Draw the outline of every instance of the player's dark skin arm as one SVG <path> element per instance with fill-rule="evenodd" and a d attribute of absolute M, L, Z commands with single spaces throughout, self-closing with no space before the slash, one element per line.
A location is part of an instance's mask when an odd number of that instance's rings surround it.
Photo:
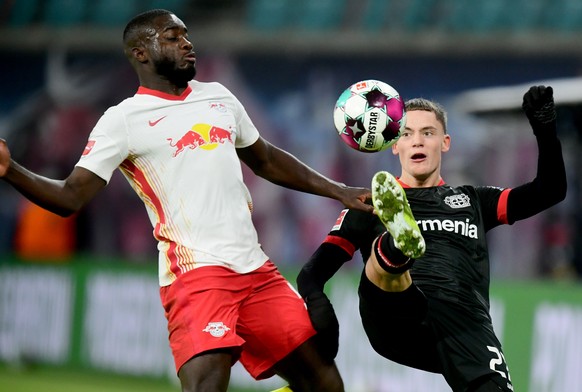
<path fill-rule="evenodd" d="M 66 180 L 56 180 L 39 175 L 28 170 L 11 159 L 10 153 L 5 141 L 0 138 L 0 178 L 10 184 L 24 196 L 34 203 L 45 209 L 61 216 L 70 216 L 78 211 L 106 185 L 105 181 L 90 171 L 76 166 Z"/>
<path fill-rule="evenodd" d="M 255 174 L 273 183 L 295 190 L 336 199 L 348 208 L 352 208 L 372 213 L 374 208 L 365 202 L 371 195 L 368 189 L 350 187 L 327 178 L 305 165 L 295 157 L 287 152 L 271 144 L 260 136 L 257 141 L 249 147 L 237 149 L 238 156 Z"/>

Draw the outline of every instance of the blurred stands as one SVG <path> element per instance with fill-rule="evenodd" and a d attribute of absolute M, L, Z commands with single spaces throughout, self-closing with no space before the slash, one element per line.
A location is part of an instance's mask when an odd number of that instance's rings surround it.
<path fill-rule="evenodd" d="M 582 32 L 582 2 L 577 0 L 271 0 L 123 0 L 0 0 L 0 48 L 43 50 L 49 44 L 55 42 L 79 49 L 117 50 L 119 32 L 132 15 L 151 8 L 165 8 L 174 11 L 190 26 L 191 32 L 204 36 L 203 47 L 223 47 L 227 50 L 259 51 L 277 49 L 304 51 L 359 51 L 389 50 L 470 52 L 484 50 L 513 53 L 554 53 L 581 52 L 582 48 L 576 40 L 576 33 Z M 65 27 L 70 34 L 61 34 Z"/>
<path fill-rule="evenodd" d="M 101 0 L 97 1 L 79 0 L 4 0 L 3 5 L 3 14 L 8 16 L 5 21 L 8 27 L 16 28 L 37 25 L 44 25 L 56 28 L 70 27 L 82 25 L 89 26 L 123 26 L 133 16 L 142 10 L 165 7 L 179 13 L 184 10 L 187 0 L 168 0 L 164 1 L 156 0 L 126 0 L 122 1 L 114 0 Z"/>

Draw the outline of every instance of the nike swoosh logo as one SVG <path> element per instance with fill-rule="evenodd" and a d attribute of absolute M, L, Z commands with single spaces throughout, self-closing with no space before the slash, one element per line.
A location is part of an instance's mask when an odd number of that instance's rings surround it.
<path fill-rule="evenodd" d="M 150 120 L 148 123 L 150 127 L 152 127 L 156 125 L 162 120 L 167 117 L 165 116 L 162 117 L 156 120 L 152 121 Z"/>

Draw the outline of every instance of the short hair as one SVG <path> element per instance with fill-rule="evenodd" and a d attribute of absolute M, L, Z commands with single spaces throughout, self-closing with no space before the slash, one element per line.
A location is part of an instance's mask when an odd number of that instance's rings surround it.
<path fill-rule="evenodd" d="M 145 28 L 149 27 L 154 19 L 160 16 L 167 15 L 173 15 L 173 12 L 163 9 L 154 9 L 143 12 L 137 15 L 128 22 L 124 30 L 123 35 L 123 42 L 125 46 L 130 42 L 138 38 L 140 32 Z"/>
<path fill-rule="evenodd" d="M 413 98 L 405 102 L 405 109 L 408 113 L 408 111 L 418 111 L 416 110 L 426 111 L 434 113 L 438 121 L 443 125 L 444 133 L 447 134 L 447 114 L 443 106 L 436 102 L 423 98 Z"/>

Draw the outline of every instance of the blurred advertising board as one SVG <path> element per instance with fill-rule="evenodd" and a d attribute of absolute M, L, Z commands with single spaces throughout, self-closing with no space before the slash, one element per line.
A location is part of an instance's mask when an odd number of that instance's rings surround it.
<path fill-rule="evenodd" d="M 157 276 L 154 268 L 133 265 L 121 262 L 114 264 L 81 260 L 64 265 L 36 265 L 1 261 L 0 266 L 0 362 L 16 365 L 41 364 L 62 366 L 157 378 L 169 378 L 177 382 L 167 339 L 166 323 L 158 295 Z M 517 390 L 535 392 L 582 391 L 582 336 L 582 285 L 572 282 L 498 282 L 492 285 L 492 314 L 496 330 L 503 344 L 513 383 Z M 406 368 L 382 358 L 372 350 L 362 328 L 358 313 L 357 286 L 360 271 L 350 271 L 338 275 L 329 285 L 329 292 L 340 322 L 340 349 L 337 362 L 348 390 L 358 392 L 427 391 L 450 391 L 441 376 Z M 238 363 L 233 369 L 231 385 L 265 391 L 285 385 L 278 377 L 256 383 Z M 293 283 L 296 271 L 284 271 Z"/>

